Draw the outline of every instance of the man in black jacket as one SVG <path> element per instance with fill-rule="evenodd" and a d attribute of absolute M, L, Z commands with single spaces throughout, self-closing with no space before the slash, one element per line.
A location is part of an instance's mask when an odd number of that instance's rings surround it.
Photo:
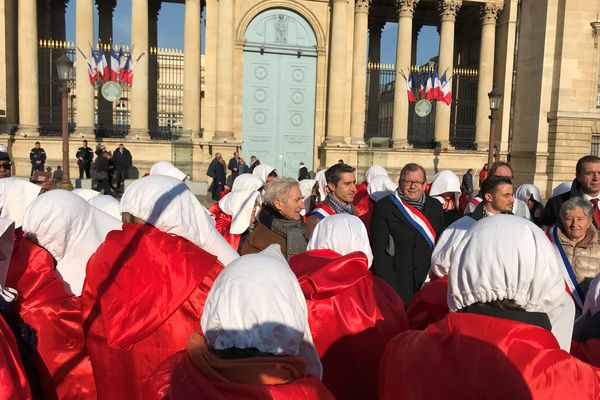
<path fill-rule="evenodd" d="M 220 194 L 224 188 L 226 178 L 225 167 L 225 162 L 221 154 L 222 153 L 216 153 L 214 158 L 211 162 L 209 166 L 207 171 L 207 175 L 212 178 L 212 182 L 209 190 L 211 191 L 213 200 L 219 200 Z"/>
<path fill-rule="evenodd" d="M 236 150 L 236 152 L 234 152 L 233 157 L 229 160 L 228 165 L 228 169 L 231 173 L 231 174 L 227 180 L 227 185 L 231 188 L 233 184 L 233 183 L 239 174 L 239 154 Z"/>
<path fill-rule="evenodd" d="M 85 173 L 85 178 L 90 178 L 90 171 L 91 165 L 93 161 L 94 152 L 88 145 L 87 140 L 83 140 L 83 144 L 77 151 L 76 156 L 79 169 L 79 179 L 83 179 Z"/>
<path fill-rule="evenodd" d="M 425 194 L 426 172 L 420 165 L 409 163 L 402 168 L 400 177 L 398 190 L 392 194 L 376 202 L 373 210 L 371 243 L 374 257 L 373 264 L 374 273 L 389 283 L 398 293 L 407 305 L 415 293 L 420 289 L 429 269 L 435 238 L 441 234 L 444 228 L 443 211 L 440 202 Z"/>
<path fill-rule="evenodd" d="M 303 162 L 300 162 L 299 165 L 299 172 L 298 181 L 304 180 L 305 179 L 309 179 L 309 172 L 307 168 Z"/>
<path fill-rule="evenodd" d="M 31 149 L 30 155 L 30 159 L 32 166 L 30 175 L 33 176 L 34 171 L 44 171 L 44 165 L 46 158 L 46 154 L 39 141 L 35 141 L 35 147 Z"/>
<path fill-rule="evenodd" d="M 592 155 L 588 155 L 579 159 L 576 165 L 576 177 L 569 192 L 550 198 L 546 204 L 544 211 L 542 225 L 546 226 L 550 226 L 557 222 L 559 218 L 559 211 L 562 204 L 567 200 L 573 197 L 581 197 L 593 204 L 593 222 L 597 229 L 600 228 L 600 211 L 598 207 L 598 200 L 600 197 L 600 158 Z"/>
<path fill-rule="evenodd" d="M 113 152 L 112 160 L 114 164 L 115 170 L 115 175 L 116 181 L 115 185 L 118 191 L 121 187 L 121 186 L 128 177 L 129 170 L 132 166 L 132 156 L 128 149 L 125 148 L 123 144 L 120 144 L 118 148 Z"/>

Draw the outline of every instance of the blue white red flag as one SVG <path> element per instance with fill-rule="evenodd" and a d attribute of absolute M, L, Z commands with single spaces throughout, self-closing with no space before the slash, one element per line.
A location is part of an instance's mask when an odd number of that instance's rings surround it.
<path fill-rule="evenodd" d="M 109 78 L 109 68 L 102 46 L 100 46 L 100 48 L 98 52 L 100 61 L 100 65 L 99 66 L 97 61 L 97 68 L 100 73 L 101 74 L 103 79 L 106 80 Z"/>
<path fill-rule="evenodd" d="M 416 101 L 413 90 L 414 89 L 413 78 L 413 74 L 411 71 L 408 76 L 407 83 L 407 90 L 408 100 L 410 103 L 414 103 Z"/>
<path fill-rule="evenodd" d="M 440 101 L 441 101 L 442 98 L 441 85 L 440 79 L 438 75 L 438 72 L 437 67 L 434 72 L 434 87 L 433 91 L 434 93 L 433 95 L 435 100 Z"/>
<path fill-rule="evenodd" d="M 115 82 L 117 81 L 119 77 L 120 65 L 120 55 L 117 55 L 114 49 L 114 48 L 111 47 L 110 52 L 110 60 L 111 58 L 110 67 L 110 80 Z"/>
<path fill-rule="evenodd" d="M 431 72 L 429 72 L 428 75 L 425 92 L 425 98 L 428 100 L 432 100 L 435 98 L 434 95 L 434 81 L 433 76 Z"/>
<path fill-rule="evenodd" d="M 128 79 L 129 71 L 131 64 L 131 54 L 130 52 L 127 56 L 122 58 L 121 61 L 122 64 L 120 68 L 120 79 L 122 83 L 124 83 L 128 84 Z"/>
<path fill-rule="evenodd" d="M 441 90 L 440 98 L 439 100 L 444 103 L 448 105 L 452 104 L 452 100 L 451 83 L 446 79 L 446 75 L 445 72 L 440 81 L 441 85 L 440 92 Z"/>
<path fill-rule="evenodd" d="M 98 74 L 96 68 L 95 59 L 93 50 L 92 49 L 91 61 L 92 59 L 91 63 L 87 58 L 85 59 L 87 66 L 88 76 L 91 84 L 93 85 L 98 79 Z"/>

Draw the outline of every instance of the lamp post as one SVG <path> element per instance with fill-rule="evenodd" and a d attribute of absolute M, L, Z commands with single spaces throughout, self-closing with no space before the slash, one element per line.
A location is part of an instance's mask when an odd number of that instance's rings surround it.
<path fill-rule="evenodd" d="M 62 164 L 63 172 L 61 185 L 61 189 L 70 190 L 74 190 L 70 180 L 69 157 L 69 138 L 68 115 L 68 96 L 69 92 L 68 83 L 73 74 L 73 61 L 68 58 L 66 54 L 62 54 L 56 61 L 56 65 L 58 72 L 58 78 L 61 84 L 62 114 L 62 148 L 63 152 L 62 157 Z"/>
<path fill-rule="evenodd" d="M 490 113 L 490 129 L 489 138 L 488 161 L 488 168 L 490 168 L 493 163 L 494 159 L 495 129 L 496 113 L 499 108 L 502 98 L 502 93 L 497 91 L 494 89 L 488 94 L 490 106 L 491 115 Z"/>

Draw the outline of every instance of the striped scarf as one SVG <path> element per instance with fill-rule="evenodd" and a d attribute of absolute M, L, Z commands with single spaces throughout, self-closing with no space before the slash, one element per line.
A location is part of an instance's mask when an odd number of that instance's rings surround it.
<path fill-rule="evenodd" d="M 331 193 L 327 194 L 327 198 L 331 204 L 337 214 L 344 214 L 344 213 L 352 215 L 352 205 L 350 204 L 344 205 L 337 201 Z"/>
<path fill-rule="evenodd" d="M 413 200 L 409 199 L 404 195 L 400 189 L 399 187 L 397 190 L 398 195 L 402 201 L 419 210 L 419 211 L 423 211 L 424 205 L 426 198 L 426 196 L 424 192 L 422 194 L 419 200 Z"/>

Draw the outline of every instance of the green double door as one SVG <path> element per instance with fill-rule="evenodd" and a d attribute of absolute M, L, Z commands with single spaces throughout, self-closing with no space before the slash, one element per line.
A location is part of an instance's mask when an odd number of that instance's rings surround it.
<path fill-rule="evenodd" d="M 245 159 L 249 160 L 251 155 L 257 156 L 262 163 L 274 166 L 280 175 L 297 178 L 298 162 L 303 162 L 311 169 L 313 162 L 315 111 L 316 66 L 316 47 L 307 46 L 307 24 L 300 16 L 288 10 L 269 10 L 258 17 L 257 27 L 249 26 L 250 35 L 259 36 L 259 40 L 265 38 L 262 42 L 247 40 L 244 51 L 243 86 L 243 137 L 242 152 Z M 298 36 L 303 36 L 304 42 L 299 44 Z M 274 40 L 268 44 L 269 32 Z M 281 27 L 285 23 L 286 31 Z"/>

